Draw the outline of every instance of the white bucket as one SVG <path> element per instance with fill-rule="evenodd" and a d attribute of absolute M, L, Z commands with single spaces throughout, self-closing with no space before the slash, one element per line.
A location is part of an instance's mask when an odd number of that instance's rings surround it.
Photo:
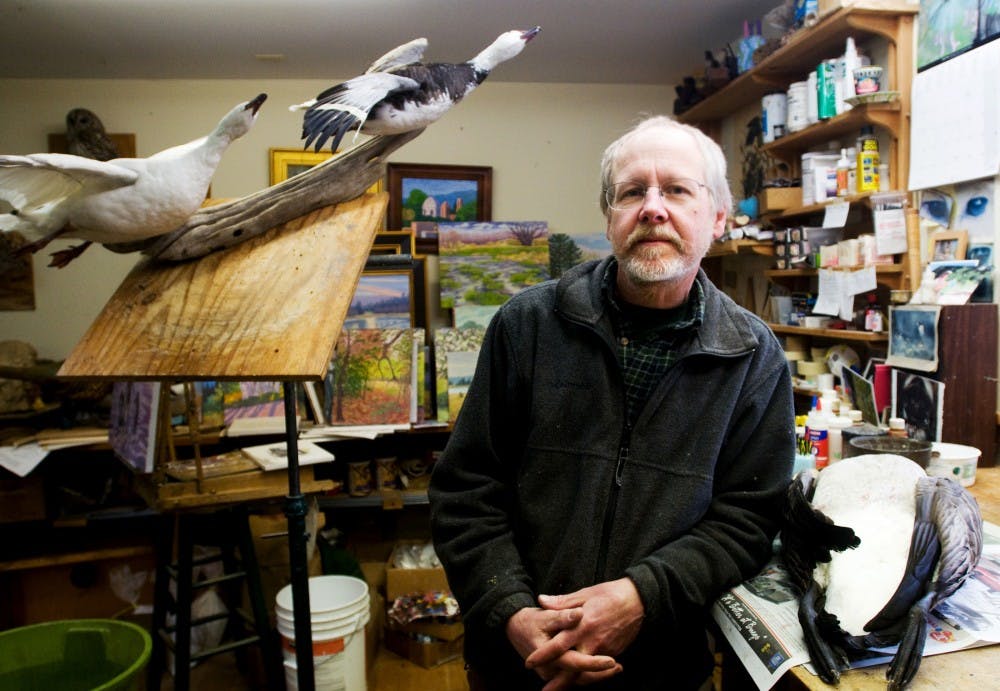
<path fill-rule="evenodd" d="M 981 452 L 978 448 L 958 444 L 934 442 L 932 445 L 931 458 L 927 468 L 928 475 L 940 477 L 949 477 L 959 482 L 962 486 L 967 487 L 974 484 L 977 465 Z"/>
<path fill-rule="evenodd" d="M 315 688 L 319 691 L 367 691 L 365 668 L 365 629 L 370 617 L 369 589 L 366 581 L 348 576 L 322 576 L 309 578 L 310 622 Z M 293 599 L 290 585 L 278 592 L 276 599 L 277 629 L 281 635 L 287 689 L 298 689 Z"/>

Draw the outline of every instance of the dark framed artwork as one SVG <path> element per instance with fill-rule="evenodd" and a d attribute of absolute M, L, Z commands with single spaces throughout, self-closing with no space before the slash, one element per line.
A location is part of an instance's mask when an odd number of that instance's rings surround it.
<path fill-rule="evenodd" d="M 391 230 L 404 228 L 415 222 L 460 221 L 491 221 L 492 167 L 437 164 L 389 163 L 387 167 L 386 186 L 389 196 L 387 228 Z"/>
<path fill-rule="evenodd" d="M 17 250 L 27 243 L 23 236 L 17 231 L 0 233 L 0 311 L 29 311 L 35 309 L 35 298 L 33 278 L 33 262 L 31 253 L 18 254 Z"/>
<path fill-rule="evenodd" d="M 343 327 L 349 329 L 392 329 L 425 327 L 427 322 L 426 294 L 424 264 L 422 258 L 415 257 L 412 266 L 403 268 L 379 269 L 367 269 L 363 271 L 349 307 Z"/>
<path fill-rule="evenodd" d="M 412 255 L 414 243 L 413 233 L 408 230 L 399 230 L 395 231 L 383 231 L 377 233 L 371 249 L 369 255 L 377 255 L 381 256 L 388 255 Z"/>

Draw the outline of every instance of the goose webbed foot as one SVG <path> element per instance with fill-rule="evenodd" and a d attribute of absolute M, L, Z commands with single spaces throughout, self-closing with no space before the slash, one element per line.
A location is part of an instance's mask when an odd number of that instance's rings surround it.
<path fill-rule="evenodd" d="M 914 678 L 920 666 L 927 632 L 927 622 L 926 618 L 931 596 L 929 595 L 911 607 L 906 617 L 906 625 L 896 653 L 886 673 L 888 684 L 886 688 L 890 691 L 898 691 L 906 687 Z"/>
<path fill-rule="evenodd" d="M 800 600 L 798 615 L 811 661 L 821 679 L 828 684 L 835 685 L 839 683 L 840 671 L 848 667 L 848 662 L 844 655 L 831 646 L 823 636 L 817 623 L 821 618 L 822 613 L 817 610 L 819 591 L 817 584 L 813 583 Z"/>
<path fill-rule="evenodd" d="M 63 268 L 84 251 L 92 244 L 91 241 L 86 241 L 77 245 L 71 246 L 69 248 L 52 253 L 49 265 L 51 267 Z"/>

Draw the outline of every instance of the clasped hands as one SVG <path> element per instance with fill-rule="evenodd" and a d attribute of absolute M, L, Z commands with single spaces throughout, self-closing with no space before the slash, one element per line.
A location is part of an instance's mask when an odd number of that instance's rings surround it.
<path fill-rule="evenodd" d="M 539 595 L 539 608 L 522 608 L 507 621 L 506 630 L 508 638 L 525 661 L 526 667 L 534 669 L 547 683 L 542 691 L 557 691 L 575 685 L 590 684 L 618 674 L 623 668 L 615 659 L 637 636 L 644 613 L 643 605 L 633 582 L 628 577 L 580 589 L 575 592 L 557 596 Z"/>

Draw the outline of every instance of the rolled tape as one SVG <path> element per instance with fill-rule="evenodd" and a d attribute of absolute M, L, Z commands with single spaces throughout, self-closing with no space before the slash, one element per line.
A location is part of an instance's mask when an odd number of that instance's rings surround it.
<path fill-rule="evenodd" d="M 826 364 L 824 362 L 820 362 L 809 360 L 802 360 L 797 362 L 797 371 L 800 376 L 815 376 L 827 372 Z"/>

